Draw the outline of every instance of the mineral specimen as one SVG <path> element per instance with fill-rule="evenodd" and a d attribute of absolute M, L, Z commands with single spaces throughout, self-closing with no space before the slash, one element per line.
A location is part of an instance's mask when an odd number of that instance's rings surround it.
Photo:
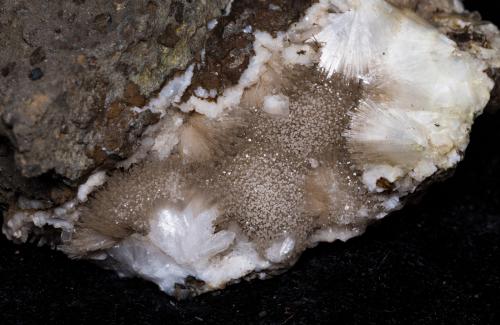
<path fill-rule="evenodd" d="M 488 103 L 494 84 L 486 72 L 500 66 L 500 45 L 497 30 L 491 24 L 481 28 L 486 41 L 482 43 L 458 44 L 447 36 L 451 20 L 459 26 L 467 26 L 466 12 L 458 1 L 451 1 L 440 23 L 433 25 L 407 8 L 407 1 L 361 0 L 320 0 L 307 9 L 302 18 L 285 31 L 269 33 L 245 25 L 243 33 L 254 33 L 253 53 L 238 82 L 223 89 L 194 86 L 193 81 L 207 63 L 203 50 L 200 62 L 191 65 L 165 85 L 158 97 L 142 107 L 132 108 L 135 113 L 150 112 L 161 115 L 160 121 L 145 131 L 137 151 L 112 172 L 96 171 L 79 189 L 75 198 L 56 208 L 48 209 L 41 202 L 21 197 L 6 215 L 3 231 L 9 238 L 26 241 L 30 233 L 38 234 L 72 257 L 92 259 L 127 276 L 139 276 L 157 283 L 164 292 L 182 297 L 220 288 L 241 278 L 263 277 L 293 264 L 303 250 L 321 241 L 345 240 L 362 233 L 368 224 L 401 207 L 411 194 L 456 165 L 462 158 L 473 121 Z M 60 229 L 60 238 L 47 238 L 41 231 L 46 225 Z M 217 28 L 217 21 L 209 21 L 209 29 Z M 280 10 L 278 5 L 268 10 Z"/>

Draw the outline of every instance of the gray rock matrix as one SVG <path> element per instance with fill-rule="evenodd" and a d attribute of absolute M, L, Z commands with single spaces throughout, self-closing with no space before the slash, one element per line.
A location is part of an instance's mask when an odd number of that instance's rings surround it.
<path fill-rule="evenodd" d="M 98 166 L 113 166 L 116 161 L 128 157 L 134 149 L 135 142 L 146 126 L 156 122 L 158 118 L 149 112 L 138 114 L 132 112 L 128 107 L 141 106 L 178 71 L 183 70 L 203 46 L 207 32 L 207 22 L 223 14 L 229 0 L 192 1 L 174 0 L 122 0 L 104 1 L 86 0 L 58 1 L 0 0 L 0 204 L 7 204 L 16 193 L 62 203 L 74 194 L 72 188 Z"/>

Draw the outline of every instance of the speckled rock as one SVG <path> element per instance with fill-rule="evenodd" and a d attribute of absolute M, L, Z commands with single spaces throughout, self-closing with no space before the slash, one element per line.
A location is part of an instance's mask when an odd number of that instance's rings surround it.
<path fill-rule="evenodd" d="M 0 201 L 5 202 L 13 189 L 26 193 L 25 182 L 34 182 L 30 178 L 42 177 L 76 183 L 93 169 L 104 164 L 113 165 L 114 161 L 127 157 L 134 148 L 134 142 L 146 126 L 155 122 L 157 118 L 149 112 L 137 114 L 125 108 L 132 106 L 141 106 L 178 70 L 183 70 L 203 46 L 207 32 L 206 23 L 222 14 L 230 0 L 194 1 L 177 1 L 119 0 L 99 2 L 90 0 L 56 1 L 19 1 L 1 0 L 0 6 L 0 140 L 4 148 L 0 163 Z M 33 190 L 26 191 L 33 196 Z"/>

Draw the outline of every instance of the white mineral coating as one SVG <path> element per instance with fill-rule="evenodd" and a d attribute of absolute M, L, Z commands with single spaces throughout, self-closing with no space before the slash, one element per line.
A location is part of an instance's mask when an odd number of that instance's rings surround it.
<path fill-rule="evenodd" d="M 93 192 L 96 188 L 104 184 L 106 180 L 106 172 L 104 171 L 100 171 L 91 175 L 84 184 L 83 184 L 78 188 L 77 197 L 80 202 L 86 202 L 88 199 L 88 195 Z"/>
<path fill-rule="evenodd" d="M 23 199 L 8 214 L 2 231 L 10 238 L 25 241 L 33 228 L 49 225 L 63 229 L 61 250 L 73 257 L 95 259 L 126 276 L 139 276 L 157 283 L 166 293 L 181 297 L 220 288 L 241 278 L 263 277 L 271 271 L 291 266 L 303 250 L 322 241 L 346 240 L 362 233 L 368 224 L 401 207 L 406 199 L 424 181 L 455 166 L 461 159 L 467 145 L 473 120 L 487 104 L 494 84 L 485 71 L 500 66 L 500 36 L 493 25 L 482 27 L 491 45 L 487 49 L 476 46 L 464 51 L 437 29 L 412 13 L 398 9 L 382 0 L 321 0 L 306 11 L 302 20 L 275 36 L 259 31 L 255 31 L 254 54 L 237 84 L 218 94 L 212 90 L 197 88 L 191 98 L 181 103 L 181 97 L 189 85 L 194 72 L 193 66 L 170 82 L 145 108 L 162 114 L 161 121 L 147 130 L 136 154 L 122 164 L 126 171 L 111 174 L 97 173 L 79 188 L 77 198 L 56 209 L 44 209 L 43 203 Z M 456 0 L 453 5 L 456 11 L 464 11 Z"/>
<path fill-rule="evenodd" d="M 263 111 L 269 114 L 273 115 L 282 116 L 286 117 L 289 116 L 289 101 L 288 97 L 281 95 L 270 95 L 265 97 L 263 103 L 262 107 Z"/>
<path fill-rule="evenodd" d="M 166 110 L 173 104 L 180 102 L 181 97 L 187 88 L 191 84 L 191 80 L 193 75 L 194 65 L 188 67 L 185 73 L 172 79 L 161 91 L 158 97 L 153 100 L 147 105 L 143 108 L 134 108 L 134 112 L 135 111 L 139 113 L 146 110 L 149 110 L 154 113 L 160 113 L 164 115 Z"/>

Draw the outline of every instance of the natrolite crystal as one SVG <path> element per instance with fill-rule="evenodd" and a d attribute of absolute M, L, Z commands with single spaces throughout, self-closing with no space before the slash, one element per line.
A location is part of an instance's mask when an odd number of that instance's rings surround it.
<path fill-rule="evenodd" d="M 157 283 L 164 292 L 182 297 L 220 288 L 241 278 L 265 277 L 274 270 L 290 267 L 305 249 L 322 241 L 346 240 L 362 233 L 368 224 L 402 207 L 407 197 L 416 191 L 422 183 L 442 175 L 460 161 L 468 143 L 469 132 L 474 119 L 488 103 L 494 85 L 486 70 L 500 66 L 500 43 L 497 30 L 491 25 L 483 31 L 491 38 L 489 46 L 461 48 L 440 29 L 395 1 L 373 0 L 320 0 L 309 8 L 300 20 L 285 31 L 272 34 L 247 27 L 245 32 L 254 33 L 253 54 L 238 83 L 219 93 L 212 89 L 197 88 L 190 97 L 183 96 L 197 70 L 195 64 L 171 80 L 153 101 L 136 111 L 150 110 L 161 115 L 160 121 L 145 132 L 136 153 L 113 172 L 96 171 L 79 189 L 77 197 L 58 208 L 45 210 L 35 201 L 22 198 L 7 214 L 3 230 L 9 238 L 25 241 L 34 229 L 49 225 L 62 231 L 57 247 L 72 257 L 94 259 L 124 275 L 139 276 Z M 458 1 L 453 1 L 454 19 L 459 21 L 464 9 Z"/>

